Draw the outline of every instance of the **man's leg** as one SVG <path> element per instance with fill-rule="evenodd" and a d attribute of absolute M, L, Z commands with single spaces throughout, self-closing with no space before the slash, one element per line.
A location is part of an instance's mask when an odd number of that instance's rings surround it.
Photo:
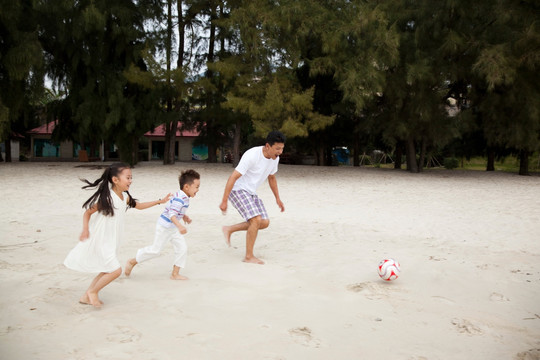
<path fill-rule="evenodd" d="M 260 215 L 253 218 L 249 219 L 248 226 L 246 234 L 246 254 L 244 262 L 260 264 L 264 264 L 263 261 L 255 257 L 253 253 L 255 241 L 258 234 L 259 229 L 263 226 L 264 221 L 262 219 Z"/>
<path fill-rule="evenodd" d="M 233 225 L 227 226 L 223 226 L 222 229 L 226 242 L 229 247 L 231 246 L 231 236 L 234 232 L 241 231 L 247 231 L 250 225 L 249 221 L 246 222 L 244 222 Z M 261 219 L 260 224 L 259 230 L 266 229 L 269 225 L 269 219 Z"/>

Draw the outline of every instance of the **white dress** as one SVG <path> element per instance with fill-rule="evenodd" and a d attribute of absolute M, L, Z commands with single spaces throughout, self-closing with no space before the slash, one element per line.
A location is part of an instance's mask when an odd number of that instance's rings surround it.
<path fill-rule="evenodd" d="M 99 212 L 92 213 L 89 223 L 89 238 L 83 241 L 79 241 L 75 247 L 71 250 L 64 261 L 64 265 L 70 269 L 82 272 L 95 273 L 109 273 L 114 271 L 121 267 L 117 257 L 117 250 L 123 235 L 124 225 L 124 218 L 127 207 L 127 194 L 123 194 L 124 200 L 120 199 L 114 191 L 110 191 L 114 209 L 114 216 L 106 216 Z"/>

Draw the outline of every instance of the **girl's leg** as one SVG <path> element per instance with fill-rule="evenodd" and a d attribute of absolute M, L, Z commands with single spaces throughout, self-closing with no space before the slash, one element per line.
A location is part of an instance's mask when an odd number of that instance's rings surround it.
<path fill-rule="evenodd" d="M 88 291 L 94 287 L 97 282 L 105 273 L 100 273 L 95 277 L 87 290 L 81 297 L 79 301 L 82 305 L 83 304 L 91 305 L 88 295 Z M 101 305 L 104 303 L 100 301 Z"/>
<path fill-rule="evenodd" d="M 90 302 L 94 307 L 100 307 L 101 303 L 98 296 L 98 292 L 111 282 L 120 276 L 122 272 L 122 268 L 118 268 L 118 269 L 110 273 L 101 273 L 96 277 L 96 281 L 92 283 L 91 287 L 87 291 L 87 295 Z"/>

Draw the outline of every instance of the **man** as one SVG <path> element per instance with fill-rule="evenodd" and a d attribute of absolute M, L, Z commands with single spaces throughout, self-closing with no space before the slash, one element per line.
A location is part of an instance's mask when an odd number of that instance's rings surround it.
<path fill-rule="evenodd" d="M 261 199 L 259 199 L 256 193 L 257 188 L 267 179 L 281 212 L 285 210 L 284 205 L 280 199 L 275 174 L 278 170 L 279 156 L 283 151 L 286 138 L 280 131 L 273 131 L 268 134 L 265 145 L 252 148 L 245 152 L 237 166 L 227 181 L 222 201 L 219 207 L 225 215 L 229 199 L 245 221 L 241 223 L 222 228 L 226 241 L 229 246 L 232 233 L 239 231 L 246 231 L 246 254 L 243 262 L 259 264 L 264 264 L 263 261 L 254 256 L 253 252 L 256 239 L 259 230 L 267 228 L 269 224 L 268 215 Z"/>

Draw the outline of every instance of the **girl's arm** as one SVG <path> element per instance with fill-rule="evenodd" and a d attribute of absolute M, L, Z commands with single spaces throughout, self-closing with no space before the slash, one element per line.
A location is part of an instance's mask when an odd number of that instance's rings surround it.
<path fill-rule="evenodd" d="M 137 202 L 135 208 L 141 210 L 146 209 L 150 207 L 164 203 L 170 200 L 172 193 L 168 193 L 165 197 L 158 200 L 141 203 L 142 202 Z"/>
<path fill-rule="evenodd" d="M 82 232 L 80 236 L 80 241 L 83 241 L 89 238 L 89 222 L 91 215 L 97 211 L 97 204 L 95 204 L 90 208 L 89 208 L 84 212 L 83 217 L 83 228 Z"/>

